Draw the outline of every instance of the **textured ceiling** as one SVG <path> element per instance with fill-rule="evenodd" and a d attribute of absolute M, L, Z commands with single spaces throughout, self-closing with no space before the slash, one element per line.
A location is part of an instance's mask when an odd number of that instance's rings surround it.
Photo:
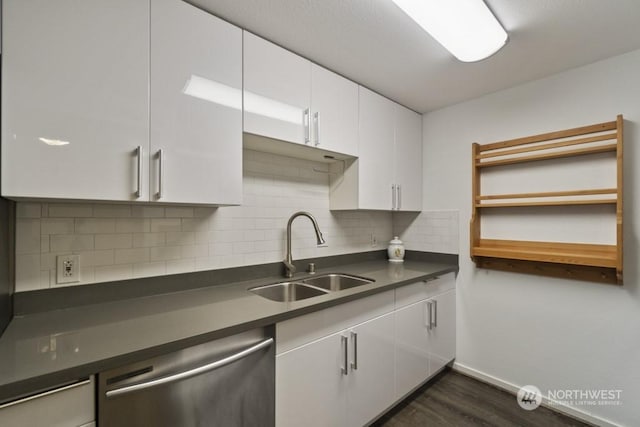
<path fill-rule="evenodd" d="M 393 4 L 391 0 L 187 0 L 199 7 L 335 71 L 419 112 L 426 112 L 512 86 L 640 48 L 640 0 L 485 0 L 509 33 L 509 43 L 494 56 L 476 63 L 461 63 L 456 60 Z"/>

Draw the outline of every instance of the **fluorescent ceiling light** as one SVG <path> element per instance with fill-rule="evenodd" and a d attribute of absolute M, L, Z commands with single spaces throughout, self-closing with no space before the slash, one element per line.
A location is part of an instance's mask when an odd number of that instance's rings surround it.
<path fill-rule="evenodd" d="M 483 0 L 391 0 L 459 60 L 465 62 L 472 62 L 484 59 L 495 53 L 506 43 L 508 36 L 504 29 L 486 5 Z"/>
<path fill-rule="evenodd" d="M 53 139 L 46 138 L 42 137 L 37 138 L 42 142 L 48 145 L 53 146 L 62 146 L 70 144 L 70 142 L 68 141 Z"/>

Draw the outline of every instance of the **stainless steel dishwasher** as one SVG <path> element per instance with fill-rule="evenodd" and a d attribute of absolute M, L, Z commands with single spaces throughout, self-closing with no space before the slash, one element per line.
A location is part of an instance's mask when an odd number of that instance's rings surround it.
<path fill-rule="evenodd" d="M 181 427 L 200 426 L 275 426 L 275 353 L 272 327 L 246 332 L 192 347 L 137 363 L 99 373 L 98 419 L 100 427 L 153 426 Z"/>

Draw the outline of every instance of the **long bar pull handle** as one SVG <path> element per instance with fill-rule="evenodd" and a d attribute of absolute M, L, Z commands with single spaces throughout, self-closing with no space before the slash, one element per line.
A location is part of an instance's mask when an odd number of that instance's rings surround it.
<path fill-rule="evenodd" d="M 344 364 L 341 368 L 341 373 L 346 376 L 348 375 L 348 337 L 343 335 L 342 337 L 341 335 L 341 342 L 343 350 L 343 360 Z"/>
<path fill-rule="evenodd" d="M 427 319 L 428 319 L 426 323 L 427 329 L 431 330 L 433 326 L 432 323 L 432 301 L 428 301 L 426 302 L 427 314 Z"/>
<path fill-rule="evenodd" d="M 315 133 L 315 145 L 316 147 L 320 145 L 320 113 L 315 111 L 314 115 L 315 127 L 316 132 Z"/>
<path fill-rule="evenodd" d="M 354 332 L 351 332 L 351 337 L 353 341 L 353 344 L 354 358 L 350 365 L 353 370 L 357 370 L 358 368 L 358 344 L 357 337 L 358 339 L 358 334 Z"/>
<path fill-rule="evenodd" d="M 396 208 L 397 202 L 397 198 L 396 185 L 394 184 L 392 184 L 392 210 L 395 210 Z"/>
<path fill-rule="evenodd" d="M 438 314 L 437 309 L 438 305 L 438 301 L 437 300 L 433 300 L 434 310 L 434 316 L 433 327 L 437 327 Z"/>
<path fill-rule="evenodd" d="M 13 406 L 29 402 L 30 401 L 55 394 L 75 388 L 86 385 L 91 383 L 91 379 L 86 379 L 61 387 L 38 394 L 29 396 L 24 398 L 13 401 L 8 402 L 4 404 L 0 405 L 0 410 Z"/>
<path fill-rule="evenodd" d="M 132 392 L 142 390 L 160 385 L 174 382 L 192 377 L 210 371 L 217 369 L 229 364 L 237 361 L 272 345 L 274 341 L 273 338 L 269 338 L 232 355 L 211 363 L 183 372 L 145 382 L 107 391 L 105 394 L 107 398 L 118 396 Z"/>
<path fill-rule="evenodd" d="M 396 185 L 397 189 L 397 210 L 400 210 L 402 206 L 402 192 L 401 185 L 399 184 Z"/>
<path fill-rule="evenodd" d="M 164 167 L 164 156 L 163 149 L 159 149 L 158 152 L 158 187 L 157 198 L 160 199 L 163 197 L 163 193 Z"/>
<path fill-rule="evenodd" d="M 305 144 L 309 144 L 311 140 L 311 131 L 310 116 L 310 112 L 309 108 L 308 108 L 303 111 L 303 116 L 304 136 L 304 140 Z"/>
<path fill-rule="evenodd" d="M 135 192 L 136 199 L 141 197 L 142 175 L 142 169 L 143 163 L 142 165 L 143 150 L 142 146 L 138 146 L 135 151 L 137 158 L 137 188 Z"/>

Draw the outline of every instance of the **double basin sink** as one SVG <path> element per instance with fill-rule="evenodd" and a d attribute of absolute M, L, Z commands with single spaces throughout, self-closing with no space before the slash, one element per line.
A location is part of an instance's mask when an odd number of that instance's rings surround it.
<path fill-rule="evenodd" d="M 288 302 L 297 301 L 338 291 L 352 288 L 372 283 L 374 280 L 351 275 L 334 273 L 330 274 L 325 274 L 294 281 L 288 281 L 251 288 L 248 290 L 266 299 L 281 302 Z"/>

